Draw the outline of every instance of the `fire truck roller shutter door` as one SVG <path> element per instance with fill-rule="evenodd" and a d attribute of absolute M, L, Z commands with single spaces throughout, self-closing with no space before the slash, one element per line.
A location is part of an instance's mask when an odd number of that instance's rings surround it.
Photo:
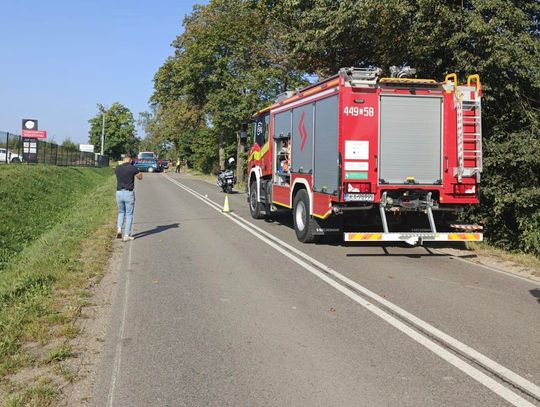
<path fill-rule="evenodd" d="M 338 160 L 338 96 L 336 95 L 316 102 L 315 111 L 315 122 L 314 137 L 315 141 L 314 154 L 314 168 L 313 189 L 318 192 L 322 192 L 332 194 L 338 191 L 338 170 L 337 166 Z"/>
<path fill-rule="evenodd" d="M 287 139 L 287 135 L 291 132 L 291 111 L 287 111 L 276 114 L 274 120 L 274 138 L 280 138 Z"/>
<path fill-rule="evenodd" d="M 279 173 L 283 174 L 288 173 L 289 163 L 286 159 L 290 158 L 289 154 L 283 155 L 285 143 L 290 145 L 291 127 L 291 111 L 289 110 L 276 114 L 274 117 L 274 123 L 273 130 L 274 132 L 272 141 L 274 146 L 273 150 L 274 158 L 274 173 Z M 283 178 L 276 174 L 273 181 L 279 184 L 289 183 L 289 179 Z"/>
<path fill-rule="evenodd" d="M 292 142 L 291 167 L 292 172 L 307 174 L 312 172 L 313 150 L 313 114 L 314 104 L 312 103 L 293 109 Z"/>
<path fill-rule="evenodd" d="M 390 184 L 403 184 L 413 177 L 416 184 L 436 184 L 441 181 L 442 109 L 442 97 L 382 95 L 380 102 L 380 179 Z"/>

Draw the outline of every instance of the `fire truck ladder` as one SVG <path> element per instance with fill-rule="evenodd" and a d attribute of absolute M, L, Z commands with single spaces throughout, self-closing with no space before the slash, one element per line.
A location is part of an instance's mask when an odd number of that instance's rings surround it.
<path fill-rule="evenodd" d="M 471 76 L 468 80 L 468 87 L 460 87 L 456 89 L 457 123 L 457 143 L 458 167 L 454 169 L 454 175 L 458 177 L 458 182 L 462 182 L 463 177 L 471 177 L 476 175 L 477 180 L 479 183 L 483 165 L 482 162 L 482 140 L 481 117 L 481 99 L 478 91 L 479 87 L 478 82 L 476 92 L 472 91 L 470 87 L 471 79 L 476 79 Z M 474 166 L 467 166 L 471 161 L 475 162 Z M 473 92 L 474 98 L 470 97 Z"/>

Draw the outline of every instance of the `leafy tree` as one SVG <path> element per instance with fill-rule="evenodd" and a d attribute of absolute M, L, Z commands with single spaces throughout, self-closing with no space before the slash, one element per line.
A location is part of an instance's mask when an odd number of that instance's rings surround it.
<path fill-rule="evenodd" d="M 158 107 L 157 105 L 151 106 L 151 111 L 141 113 L 139 122 L 144 129 L 147 136 L 143 141 L 144 145 L 152 146 L 151 148 L 158 151 L 167 150 L 162 152 L 175 158 L 188 158 L 191 154 L 189 147 L 192 136 L 196 129 L 202 126 L 198 125 L 200 113 L 196 110 L 188 105 L 185 101 L 178 101 Z"/>
<path fill-rule="evenodd" d="M 69 138 L 65 138 L 62 143 L 62 146 L 67 149 L 70 150 L 78 150 L 80 146 L 75 143 Z"/>
<path fill-rule="evenodd" d="M 478 217 L 484 221 L 490 240 L 505 248 L 526 250 L 540 256 L 540 59 L 540 32 L 539 27 L 540 3 L 531 1 L 475 0 L 466 3 L 463 11 L 464 23 L 463 32 L 455 34 L 452 43 L 456 45 L 456 64 L 462 72 L 478 71 L 484 82 L 484 113 L 483 117 L 485 169 L 481 192 L 482 203 L 478 210 Z"/>
<path fill-rule="evenodd" d="M 120 158 L 122 154 L 127 153 L 133 154 L 137 152 L 140 140 L 136 137 L 135 122 L 133 115 L 128 108 L 115 101 L 108 110 L 102 105 L 98 104 L 98 113 L 93 118 L 89 119 L 90 126 L 89 135 L 89 143 L 95 145 L 96 151 L 101 151 L 101 139 L 103 120 L 103 114 L 105 117 L 105 122 L 104 133 L 105 137 L 104 148 L 104 154 L 116 159 Z"/>
<path fill-rule="evenodd" d="M 200 169 L 213 167 L 203 159 L 213 160 L 219 147 L 226 150 L 232 146 L 236 147 L 236 131 L 240 123 L 250 117 L 253 112 L 268 104 L 287 86 L 296 86 L 304 83 L 300 73 L 291 69 L 278 46 L 274 45 L 275 59 L 268 58 L 269 29 L 268 18 L 263 9 L 254 2 L 238 0 L 230 1 L 216 0 L 205 6 L 196 6 L 192 14 L 184 20 L 184 31 L 173 43 L 175 55 L 167 60 L 155 75 L 155 92 L 151 100 L 157 110 L 149 133 L 151 137 L 167 139 L 189 156 Z M 223 144 L 220 146 L 220 136 L 223 135 Z"/>

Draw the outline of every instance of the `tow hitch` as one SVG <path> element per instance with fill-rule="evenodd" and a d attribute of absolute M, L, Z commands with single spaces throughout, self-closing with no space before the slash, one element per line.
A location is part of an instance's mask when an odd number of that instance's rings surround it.
<path fill-rule="evenodd" d="M 405 244 L 406 243 L 414 247 L 419 246 L 421 246 L 423 243 L 422 237 L 420 236 L 413 236 L 415 237 L 411 237 L 405 240 Z"/>

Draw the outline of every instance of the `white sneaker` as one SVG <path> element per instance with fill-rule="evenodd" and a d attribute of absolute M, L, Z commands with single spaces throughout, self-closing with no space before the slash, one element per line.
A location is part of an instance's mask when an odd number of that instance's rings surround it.
<path fill-rule="evenodd" d="M 132 236 L 126 235 L 123 237 L 123 241 L 125 242 L 134 240 L 134 237 Z"/>

